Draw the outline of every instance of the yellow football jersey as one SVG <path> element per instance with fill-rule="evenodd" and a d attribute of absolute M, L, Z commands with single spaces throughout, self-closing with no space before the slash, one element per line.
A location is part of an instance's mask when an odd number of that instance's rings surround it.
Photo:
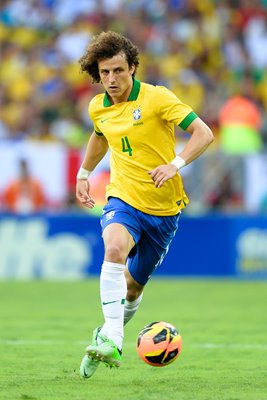
<path fill-rule="evenodd" d="M 197 116 L 188 105 L 184 104 L 170 91 L 164 87 L 149 85 L 134 79 L 133 87 L 127 102 L 122 102 L 114 105 L 110 103 L 107 94 L 98 94 L 91 101 L 89 107 L 89 113 L 94 125 L 96 135 L 104 135 L 108 142 L 110 150 L 110 162 L 111 176 L 110 183 L 106 189 L 106 198 L 111 196 L 119 198 L 142 212 L 159 216 L 168 216 L 175 215 L 189 202 L 184 190 L 181 176 L 177 173 L 175 177 L 165 182 L 161 188 L 156 188 L 148 172 L 160 165 L 167 164 L 175 158 L 175 145 L 174 124 L 179 125 L 184 131 Z"/>

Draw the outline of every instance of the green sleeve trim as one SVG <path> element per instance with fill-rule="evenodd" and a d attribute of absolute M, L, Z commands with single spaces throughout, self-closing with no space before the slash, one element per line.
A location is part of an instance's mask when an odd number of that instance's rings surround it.
<path fill-rule="evenodd" d="M 194 112 L 193 111 L 189 113 L 183 120 L 179 125 L 183 130 L 186 130 L 191 123 L 197 118 L 198 118 L 198 115 Z"/>
<path fill-rule="evenodd" d="M 98 136 L 103 136 L 103 133 L 99 132 L 95 130 L 95 134 Z"/>

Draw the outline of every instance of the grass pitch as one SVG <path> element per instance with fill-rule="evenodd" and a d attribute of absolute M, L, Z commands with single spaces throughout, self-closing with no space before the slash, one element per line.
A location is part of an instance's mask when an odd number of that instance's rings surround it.
<path fill-rule="evenodd" d="M 103 323 L 99 299 L 98 280 L 93 279 L 81 282 L 0 282 L 0 400 L 7 400 L 120 400 L 124 399 L 131 400 L 221 400 L 267 400 L 267 283 L 224 280 L 195 280 L 177 279 L 167 280 L 152 278 L 145 291 L 142 304 L 134 319 L 125 327 L 124 362 L 120 369 L 110 370 L 101 364 L 92 379 L 86 380 L 79 377 L 79 365 L 86 346 L 91 339 L 92 330 Z M 174 363 L 165 367 L 158 368 L 147 365 L 139 359 L 135 349 L 135 340 L 140 329 L 147 323 L 159 320 L 164 320 L 176 326 L 183 338 L 183 346 L 182 353 Z"/>

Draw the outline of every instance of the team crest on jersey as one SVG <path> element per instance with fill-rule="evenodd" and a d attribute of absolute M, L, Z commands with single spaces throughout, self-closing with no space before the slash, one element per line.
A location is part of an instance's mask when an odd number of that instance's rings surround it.
<path fill-rule="evenodd" d="M 139 106 L 137 109 L 136 107 L 133 111 L 133 117 L 134 121 L 137 121 L 141 119 L 141 110 Z"/>

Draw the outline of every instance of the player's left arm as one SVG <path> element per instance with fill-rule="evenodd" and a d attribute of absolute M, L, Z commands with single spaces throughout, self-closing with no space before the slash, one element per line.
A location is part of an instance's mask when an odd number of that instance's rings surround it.
<path fill-rule="evenodd" d="M 181 168 L 186 165 L 190 163 L 202 154 L 213 140 L 214 138 L 213 134 L 209 127 L 198 117 L 188 126 L 186 130 L 191 136 L 183 150 L 167 165 L 161 165 L 150 171 L 147 172 L 151 177 L 155 183 L 155 187 L 159 188 L 169 179 L 173 178 L 179 170 Z"/>

